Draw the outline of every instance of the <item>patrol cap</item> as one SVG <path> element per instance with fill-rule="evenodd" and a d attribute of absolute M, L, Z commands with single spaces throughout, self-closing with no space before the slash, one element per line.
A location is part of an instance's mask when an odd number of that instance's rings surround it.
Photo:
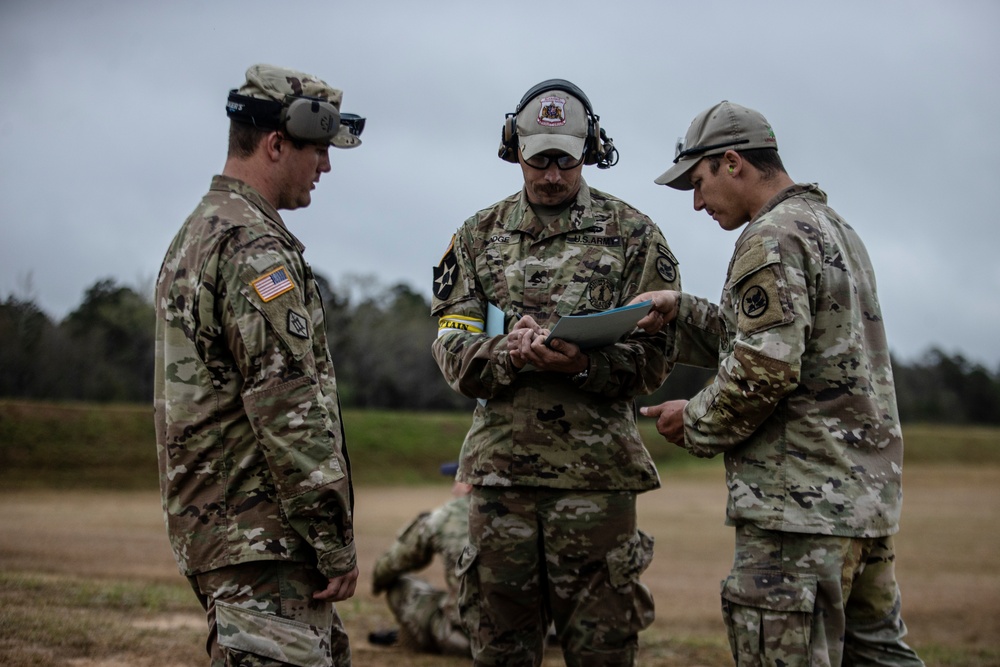
<path fill-rule="evenodd" d="M 725 153 L 728 149 L 739 151 L 763 148 L 777 148 L 776 138 L 769 123 L 759 112 L 724 100 L 718 104 L 698 114 L 692 122 L 683 141 L 677 144 L 673 166 L 656 179 L 655 183 L 665 185 L 680 190 L 689 190 L 693 189 L 688 177 L 689 172 L 703 157 Z"/>
<path fill-rule="evenodd" d="M 352 148 L 362 144 L 359 136 L 365 120 L 357 115 L 340 113 L 343 94 L 341 90 L 332 87 L 318 77 L 299 71 L 267 64 L 254 64 L 246 70 L 246 82 L 233 93 L 251 98 L 280 103 L 286 111 L 282 117 L 291 130 L 291 123 L 299 122 L 305 133 L 315 132 L 319 129 L 308 125 L 315 114 L 296 113 L 297 98 L 307 98 L 326 102 L 333 106 L 330 116 L 336 115 L 337 131 L 329 140 L 331 145 L 340 148 Z M 226 108 L 230 116 L 239 119 L 239 112 L 244 109 L 235 109 L 232 94 Z M 259 122 L 256 116 L 252 122 Z"/>
<path fill-rule="evenodd" d="M 521 155 L 526 160 L 543 151 L 553 149 L 561 151 L 573 157 L 579 157 L 583 155 L 588 134 L 589 121 L 585 103 L 573 95 L 559 88 L 552 88 L 540 93 L 521 105 L 516 121 L 516 129 Z"/>

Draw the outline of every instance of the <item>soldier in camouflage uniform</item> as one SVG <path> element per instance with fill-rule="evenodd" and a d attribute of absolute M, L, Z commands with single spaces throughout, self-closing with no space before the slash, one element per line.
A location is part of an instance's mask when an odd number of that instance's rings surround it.
<path fill-rule="evenodd" d="M 309 74 L 258 64 L 248 69 L 245 85 L 230 93 L 227 111 L 231 119 L 229 154 L 222 174 L 213 178 L 209 191 L 183 225 L 167 251 L 156 285 L 155 421 L 162 501 L 169 537 L 180 571 L 187 576 L 208 617 L 211 665 L 350 665 L 350 647 L 333 603 L 353 596 L 358 572 L 353 535 L 353 493 L 334 373 L 327 344 L 322 300 L 300 242 L 288 231 L 277 210 L 308 206 L 315 183 L 330 167 L 328 148 L 357 146 L 362 119 L 339 115 L 342 93 Z"/>
<path fill-rule="evenodd" d="M 903 447 L 888 350 L 871 262 L 858 234 L 827 205 L 827 196 L 815 185 L 795 184 L 783 168 L 772 129 L 760 113 L 725 101 L 696 116 L 671 168 L 655 182 L 694 193 L 694 209 L 707 211 L 726 231 L 746 225 L 737 241 L 719 306 L 676 290 L 652 295 L 656 311 L 638 324 L 653 331 L 665 322 L 676 322 L 677 363 L 719 368 L 714 381 L 689 401 L 671 401 L 641 411 L 656 419 L 660 433 L 699 457 L 724 453 L 728 490 L 727 523 L 736 527 L 736 551 L 732 572 L 722 584 L 722 604 L 733 654 L 738 665 L 922 665 L 906 643 L 894 566 L 893 536 L 899 528 Z"/>
<path fill-rule="evenodd" d="M 406 642 L 419 650 L 435 653 L 469 656 L 470 648 L 468 637 L 461 623 L 458 608 L 458 561 L 468 541 L 469 505 L 470 485 L 455 481 L 452 489 L 453 499 L 432 511 L 419 514 L 398 536 L 395 542 L 375 563 L 372 584 L 374 595 L 384 592 L 393 614 L 403 629 Z M 437 553 L 443 561 L 446 590 L 437 589 L 429 583 L 411 574 L 429 565 Z M 448 472 L 455 473 L 453 464 Z"/>
<path fill-rule="evenodd" d="M 636 661 L 638 632 L 653 622 L 653 600 L 639 578 L 652 557 L 652 540 L 637 528 L 636 495 L 659 486 L 659 476 L 637 430 L 634 398 L 658 388 L 670 369 L 666 352 L 673 332 L 635 333 L 607 346 L 585 349 L 562 339 L 546 343 L 547 330 L 562 316 L 597 313 L 626 304 L 642 291 L 681 288 L 677 263 L 658 227 L 630 205 L 587 185 L 581 177 L 584 164 L 611 167 L 617 157 L 585 94 L 566 80 L 547 80 L 529 90 L 504 125 L 500 157 L 522 167 L 523 190 L 475 214 L 461 226 L 435 272 L 432 313 L 440 319 L 433 354 L 448 383 L 463 395 L 479 399 L 462 450 L 458 480 L 471 484 L 470 544 L 459 562 L 461 615 L 470 635 L 475 665 L 539 665 L 542 659 L 547 628 L 553 622 L 567 665 L 633 665 Z M 504 313 L 497 324 L 490 313 Z"/>

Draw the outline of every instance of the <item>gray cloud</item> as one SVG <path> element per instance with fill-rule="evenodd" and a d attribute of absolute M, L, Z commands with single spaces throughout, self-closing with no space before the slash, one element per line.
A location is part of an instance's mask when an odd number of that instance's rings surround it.
<path fill-rule="evenodd" d="M 363 148 L 335 152 L 333 168 L 314 192 L 312 207 L 285 215 L 315 269 L 336 281 L 349 274 L 374 275 L 382 284 L 407 283 L 429 296 L 431 270 L 463 218 L 520 188 L 520 170 L 495 158 L 502 119 L 529 86 L 548 77 L 568 78 L 585 89 L 622 156 L 614 170 L 585 170 L 587 181 L 638 206 L 660 225 L 680 260 L 686 290 L 717 298 L 735 238 L 692 209 L 690 196 L 651 183 L 671 161 L 674 142 L 697 112 L 724 98 L 760 109 L 774 126 L 791 177 L 820 184 L 838 211 L 862 233 L 875 263 L 892 350 L 908 360 L 935 346 L 997 368 L 1000 355 L 994 336 L 1000 325 L 1000 265 L 994 257 L 998 236 L 988 203 L 1000 173 L 995 112 L 1000 106 L 1000 49 L 993 33 L 1000 22 L 1000 6 L 990 2 L 758 3 L 575 2 L 567 4 L 439 2 L 181 2 L 147 3 L 7 2 L 0 9 L 0 193 L 3 197 L 0 294 L 30 296 L 55 318 L 78 306 L 85 289 L 104 276 L 137 285 L 155 275 L 168 241 L 223 163 L 226 139 L 225 96 L 253 62 L 271 62 L 312 72 L 345 90 L 344 109 L 368 116 Z"/>

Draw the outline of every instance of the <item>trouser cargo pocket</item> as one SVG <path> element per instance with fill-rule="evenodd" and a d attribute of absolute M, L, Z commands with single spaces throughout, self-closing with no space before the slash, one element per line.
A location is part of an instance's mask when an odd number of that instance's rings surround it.
<path fill-rule="evenodd" d="M 732 652 L 737 664 L 743 666 L 783 664 L 789 667 L 809 664 L 812 629 L 817 587 L 817 576 L 767 571 L 744 571 L 732 572 L 721 584 L 722 607 Z"/>
<path fill-rule="evenodd" d="M 227 657 L 227 664 L 243 664 L 236 656 L 245 655 L 259 656 L 298 667 L 326 667 L 332 660 L 330 639 L 331 629 L 317 626 L 217 601 L 215 607 L 218 643 Z"/>

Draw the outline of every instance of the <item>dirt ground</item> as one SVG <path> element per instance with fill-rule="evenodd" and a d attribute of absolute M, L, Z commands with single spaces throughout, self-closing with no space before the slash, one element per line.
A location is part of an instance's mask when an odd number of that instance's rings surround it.
<path fill-rule="evenodd" d="M 896 540 L 904 616 L 912 645 L 937 655 L 963 654 L 967 650 L 982 656 L 1000 657 L 1000 467 L 927 467 L 911 466 L 906 470 L 902 529 Z M 729 665 L 717 592 L 731 561 L 732 531 L 722 523 L 725 494 L 721 469 L 663 472 L 664 488 L 640 497 L 640 525 L 656 539 L 656 557 L 644 577 L 656 600 L 657 620 L 643 635 L 642 665 Z M 113 582 L 136 581 L 163 584 L 183 583 L 168 549 L 157 493 L 73 492 L 0 493 L 0 571 Z M 434 507 L 448 498 L 449 487 L 445 480 L 440 487 L 358 488 L 356 525 L 361 577 L 357 597 L 338 606 L 351 634 L 356 666 L 459 665 L 465 661 L 415 657 L 398 647 L 387 649 L 367 645 L 367 632 L 393 623 L 384 603 L 370 594 L 371 563 L 416 512 Z M 74 667 L 112 667 L 141 664 L 199 664 L 203 620 L 192 598 L 191 610 L 157 615 L 139 614 L 127 621 L 137 628 L 152 628 L 174 633 L 187 646 L 171 660 L 112 655 L 63 660 Z M 7 636 L 0 622 L 0 664 L 21 664 L 15 656 L 26 654 L 25 639 Z M 437 563 L 425 573 L 430 580 L 441 584 Z M 987 661 L 950 661 L 946 664 L 991 664 Z M 557 651 L 544 664 L 562 664 Z"/>

